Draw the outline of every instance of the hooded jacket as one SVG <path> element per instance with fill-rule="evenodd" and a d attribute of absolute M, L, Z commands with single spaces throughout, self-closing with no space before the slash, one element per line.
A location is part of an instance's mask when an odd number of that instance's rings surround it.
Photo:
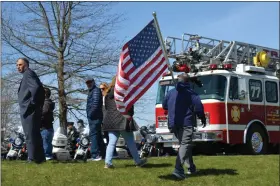
<path fill-rule="evenodd" d="M 199 96 L 190 88 L 190 84 L 188 83 L 179 82 L 174 89 L 170 90 L 167 94 L 162 104 L 164 110 L 168 110 L 168 123 L 169 127 L 176 127 L 193 126 L 195 120 L 194 115 L 198 116 L 201 120 L 205 118 L 204 109 L 203 105 Z"/>

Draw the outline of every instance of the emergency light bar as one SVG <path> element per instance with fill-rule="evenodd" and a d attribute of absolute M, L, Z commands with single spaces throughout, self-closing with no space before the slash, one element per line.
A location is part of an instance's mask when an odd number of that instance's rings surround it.
<path fill-rule="evenodd" d="M 223 64 L 218 66 L 217 64 L 210 64 L 209 67 L 210 70 L 223 69 L 228 70 L 233 69 L 232 64 Z"/>

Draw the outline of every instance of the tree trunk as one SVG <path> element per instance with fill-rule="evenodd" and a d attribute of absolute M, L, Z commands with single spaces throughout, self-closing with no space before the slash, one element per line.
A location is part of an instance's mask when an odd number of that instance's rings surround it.
<path fill-rule="evenodd" d="M 64 57 L 62 52 L 58 52 L 58 67 L 57 71 L 58 85 L 59 105 L 59 113 L 60 127 L 63 127 L 66 133 L 67 115 L 67 111 L 66 96 L 64 82 Z"/>

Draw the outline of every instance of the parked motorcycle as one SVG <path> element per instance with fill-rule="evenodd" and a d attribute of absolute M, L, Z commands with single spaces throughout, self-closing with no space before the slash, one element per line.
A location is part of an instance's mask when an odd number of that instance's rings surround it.
<path fill-rule="evenodd" d="M 79 138 L 77 140 L 77 148 L 75 152 L 74 159 L 74 160 L 78 160 L 78 159 L 82 158 L 82 159 L 85 163 L 90 155 L 89 151 L 90 152 L 89 148 L 90 142 L 89 135 L 89 131 L 85 129 L 85 130 L 82 131 Z"/>
<path fill-rule="evenodd" d="M 63 128 L 61 127 L 59 127 L 56 131 L 53 138 L 52 142 L 53 148 L 52 152 L 53 156 L 54 159 L 60 161 L 66 161 L 71 160 L 70 151 L 69 153 L 68 147 L 67 149 L 68 143 L 67 136 L 63 134 Z"/>
<path fill-rule="evenodd" d="M 27 154 L 27 150 L 25 140 L 23 131 L 21 130 L 17 131 L 15 130 L 13 131 L 16 135 L 15 138 L 10 138 L 10 143 L 8 145 L 9 150 L 6 156 L 6 159 L 10 160 L 14 160 L 18 159 L 22 160 L 26 160 L 28 156 Z"/>
<path fill-rule="evenodd" d="M 142 135 L 143 139 L 141 140 L 140 147 L 140 158 L 144 158 L 149 157 L 154 153 L 156 153 L 158 157 L 160 154 L 160 150 L 161 149 L 157 148 L 156 144 L 158 140 L 158 139 L 162 138 L 161 136 L 157 135 L 155 131 L 153 130 L 149 130 L 146 126 L 142 126 L 140 129 L 140 134 Z"/>

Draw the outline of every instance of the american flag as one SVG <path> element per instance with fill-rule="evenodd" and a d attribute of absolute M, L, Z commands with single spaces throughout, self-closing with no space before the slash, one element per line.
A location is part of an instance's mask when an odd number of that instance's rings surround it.
<path fill-rule="evenodd" d="M 164 55 L 157 33 L 154 20 L 152 20 L 146 27 L 131 40 L 126 43 L 123 47 L 120 57 L 114 92 L 116 104 L 119 111 L 125 116 L 127 116 L 127 112 L 132 106 L 153 84 L 167 68 L 167 64 Z"/>

